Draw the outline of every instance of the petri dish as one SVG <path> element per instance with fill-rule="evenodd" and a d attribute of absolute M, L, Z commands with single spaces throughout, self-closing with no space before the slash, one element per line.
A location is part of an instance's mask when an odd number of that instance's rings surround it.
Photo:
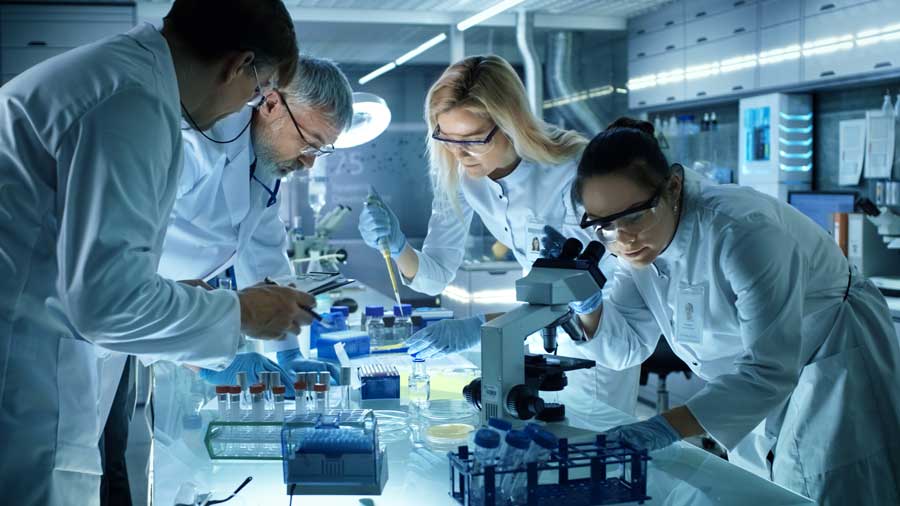
<path fill-rule="evenodd" d="M 474 429 L 473 425 L 461 423 L 450 423 L 448 424 L 440 424 L 429 427 L 426 433 L 426 440 L 433 449 L 451 449 L 461 445 L 467 444 L 468 436 Z"/>
<path fill-rule="evenodd" d="M 403 411 L 391 410 L 375 410 L 374 414 L 376 418 L 379 438 L 382 443 L 388 443 L 398 441 L 407 438 L 409 420 L 409 414 Z"/>
<path fill-rule="evenodd" d="M 465 423 L 471 421 L 478 413 L 473 407 L 464 400 L 453 399 L 431 400 L 429 406 L 421 413 L 427 418 L 432 421 L 442 421 L 446 422 L 453 421 Z"/>

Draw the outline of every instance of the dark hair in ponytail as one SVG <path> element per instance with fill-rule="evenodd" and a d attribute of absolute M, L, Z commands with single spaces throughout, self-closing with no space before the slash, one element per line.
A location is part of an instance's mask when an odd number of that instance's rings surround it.
<path fill-rule="evenodd" d="M 584 183 L 589 178 L 608 174 L 619 173 L 630 178 L 640 185 L 649 188 L 656 189 L 670 178 L 672 170 L 654 135 L 654 128 L 651 123 L 626 117 L 620 117 L 592 139 L 584 151 L 578 166 L 576 178 L 571 191 L 572 203 L 582 203 L 581 195 Z"/>

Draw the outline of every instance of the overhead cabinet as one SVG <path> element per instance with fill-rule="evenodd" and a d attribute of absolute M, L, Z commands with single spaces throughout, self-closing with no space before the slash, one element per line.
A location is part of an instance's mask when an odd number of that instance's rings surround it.
<path fill-rule="evenodd" d="M 629 26 L 629 105 L 633 108 L 647 108 L 680 101 L 732 96 L 752 90 L 767 90 L 887 72 L 900 67 L 900 0 L 770 0 L 758 1 L 682 0 L 654 13 L 631 20 Z M 680 53 L 685 62 L 683 83 L 656 83 L 653 75 L 673 72 Z M 642 89 L 632 89 L 636 77 L 648 77 L 637 85 Z M 677 23 L 679 8 L 683 24 Z"/>

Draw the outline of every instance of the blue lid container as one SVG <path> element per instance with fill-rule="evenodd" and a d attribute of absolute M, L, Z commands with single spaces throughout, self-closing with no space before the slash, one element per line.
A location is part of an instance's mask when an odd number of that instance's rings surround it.
<path fill-rule="evenodd" d="M 517 430 L 512 430 L 507 433 L 505 440 L 508 446 L 525 451 L 529 446 L 531 442 L 531 438 L 525 431 Z"/>
<path fill-rule="evenodd" d="M 488 420 L 488 426 L 496 429 L 500 431 L 507 432 L 512 429 L 512 424 L 509 422 L 499 418 L 493 417 Z"/>
<path fill-rule="evenodd" d="M 368 317 L 383 317 L 384 313 L 384 308 L 381 306 L 365 306 L 365 315 Z"/>
<path fill-rule="evenodd" d="M 477 446 L 488 449 L 494 449 L 500 446 L 500 437 L 498 433 L 489 429 L 479 429 L 475 435 L 474 442 Z"/>
<path fill-rule="evenodd" d="M 537 429 L 531 433 L 531 437 L 533 442 L 545 449 L 552 450 L 557 448 L 558 444 L 558 440 L 555 435 L 543 429 Z"/>
<path fill-rule="evenodd" d="M 412 304 L 403 304 L 400 306 L 394 305 L 393 310 L 395 316 L 399 315 L 408 316 L 412 315 Z"/>
<path fill-rule="evenodd" d="M 338 312 L 342 313 L 345 318 L 349 317 L 350 311 L 349 312 L 349 307 L 345 306 L 332 306 L 331 308 L 331 312 L 333 313 Z"/>

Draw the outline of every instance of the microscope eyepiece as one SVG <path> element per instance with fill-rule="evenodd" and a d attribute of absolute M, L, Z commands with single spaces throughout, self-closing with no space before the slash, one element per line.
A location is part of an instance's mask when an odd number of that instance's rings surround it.
<path fill-rule="evenodd" d="M 593 263 L 597 263 L 602 259 L 605 249 L 603 245 L 598 241 L 591 241 L 584 250 L 578 258 L 578 259 L 583 260 L 587 260 Z"/>
<path fill-rule="evenodd" d="M 575 238 L 568 238 L 563 245 L 561 252 L 558 258 L 562 260 L 574 260 L 578 255 L 581 251 L 583 246 L 579 240 Z"/>

